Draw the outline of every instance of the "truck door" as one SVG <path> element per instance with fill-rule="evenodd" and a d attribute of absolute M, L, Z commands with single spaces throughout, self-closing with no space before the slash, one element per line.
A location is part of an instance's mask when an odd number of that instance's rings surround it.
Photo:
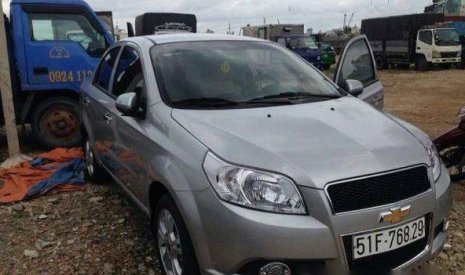
<path fill-rule="evenodd" d="M 78 91 L 80 84 L 84 78 L 92 74 L 99 59 L 111 42 L 102 25 L 93 13 L 81 6 L 63 5 L 58 6 L 32 5 L 24 5 L 23 10 L 23 26 L 29 26 L 24 29 L 25 50 L 27 59 L 27 82 L 31 90 L 44 89 L 56 90 L 63 89 Z"/>
<path fill-rule="evenodd" d="M 352 79 L 360 81 L 364 87 L 364 92 L 358 97 L 361 99 L 372 105 L 378 109 L 382 110 L 384 106 L 384 89 L 377 76 L 374 55 L 369 42 L 365 35 L 360 35 L 350 40 L 347 44 L 340 58 L 334 80 L 337 85 L 343 89 L 346 89 L 346 80 Z"/>

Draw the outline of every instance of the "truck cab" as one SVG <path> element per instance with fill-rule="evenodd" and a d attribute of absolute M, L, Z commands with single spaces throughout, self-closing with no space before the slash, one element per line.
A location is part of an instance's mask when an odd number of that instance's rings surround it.
<path fill-rule="evenodd" d="M 66 147 L 78 145 L 81 139 L 80 132 L 79 113 L 77 108 L 81 81 L 92 75 L 102 55 L 108 47 L 114 43 L 113 38 L 88 4 L 81 0 L 12 0 L 10 10 L 9 33 L 11 40 L 9 49 L 13 57 L 13 82 L 17 88 L 13 91 L 18 122 L 31 124 L 34 135 L 40 143 L 46 147 Z"/>
<path fill-rule="evenodd" d="M 277 43 L 289 49 L 306 60 L 307 61 L 312 64 L 319 69 L 323 69 L 323 64 L 321 56 L 321 52 L 318 46 L 311 36 L 303 35 L 284 35 L 277 38 Z"/>
<path fill-rule="evenodd" d="M 442 65 L 449 66 L 452 64 L 457 64 L 461 63 L 462 49 L 458 33 L 455 28 L 425 28 L 418 31 L 416 47 L 417 60 L 416 65 L 420 70 L 429 65 Z"/>

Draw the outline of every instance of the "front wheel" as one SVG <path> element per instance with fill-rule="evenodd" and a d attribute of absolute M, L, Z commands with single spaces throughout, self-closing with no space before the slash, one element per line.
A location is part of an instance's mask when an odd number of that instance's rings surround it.
<path fill-rule="evenodd" d="M 462 61 L 458 63 L 457 64 L 457 68 L 460 69 L 465 69 L 465 61 L 462 57 Z"/>
<path fill-rule="evenodd" d="M 34 136 L 38 140 L 40 144 L 48 148 L 67 147 L 67 148 L 72 147 L 79 146 L 81 142 L 80 121 L 77 101 L 71 98 L 61 97 L 48 99 L 40 103 L 32 113 L 32 117 L 31 124 Z"/>
<path fill-rule="evenodd" d="M 161 197 L 154 211 L 154 229 L 156 234 L 155 238 L 158 250 L 158 255 L 159 259 L 162 264 L 162 268 L 165 274 L 170 275 L 193 274 L 200 274 L 199 268 L 192 243 L 186 227 L 174 201 L 169 195 Z"/>
<path fill-rule="evenodd" d="M 420 71 L 427 71 L 429 69 L 429 65 L 425 57 L 426 56 L 421 56 L 417 57 L 415 65 L 417 70 Z"/>

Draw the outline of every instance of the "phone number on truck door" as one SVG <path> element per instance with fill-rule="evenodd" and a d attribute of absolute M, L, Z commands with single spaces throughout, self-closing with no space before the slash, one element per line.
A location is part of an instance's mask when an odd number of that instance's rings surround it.
<path fill-rule="evenodd" d="M 81 82 L 87 77 L 89 77 L 93 75 L 93 71 L 89 70 L 87 71 L 52 71 L 48 73 L 49 82 L 54 83 L 76 82 L 75 81 Z"/>

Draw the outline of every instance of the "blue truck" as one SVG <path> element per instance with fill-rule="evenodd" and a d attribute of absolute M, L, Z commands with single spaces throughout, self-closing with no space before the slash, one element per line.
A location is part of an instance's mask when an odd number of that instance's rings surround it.
<path fill-rule="evenodd" d="M 269 25 L 253 26 L 248 25 L 248 26 L 242 28 L 243 34 L 245 36 L 253 37 L 273 41 L 289 49 L 319 69 L 323 69 L 323 64 L 320 50 L 312 36 L 304 34 L 304 25 L 300 24 L 267 24 Z"/>
<path fill-rule="evenodd" d="M 77 108 L 81 81 L 92 75 L 101 57 L 107 48 L 114 43 L 113 37 L 89 5 L 82 0 L 12 0 L 10 8 L 10 17 L 6 24 L 7 32 L 9 39 L 8 44 L 11 66 L 13 94 L 17 120 L 19 124 L 30 124 L 34 135 L 38 142 L 46 147 L 67 147 L 79 145 L 81 140 L 79 112 Z"/>

